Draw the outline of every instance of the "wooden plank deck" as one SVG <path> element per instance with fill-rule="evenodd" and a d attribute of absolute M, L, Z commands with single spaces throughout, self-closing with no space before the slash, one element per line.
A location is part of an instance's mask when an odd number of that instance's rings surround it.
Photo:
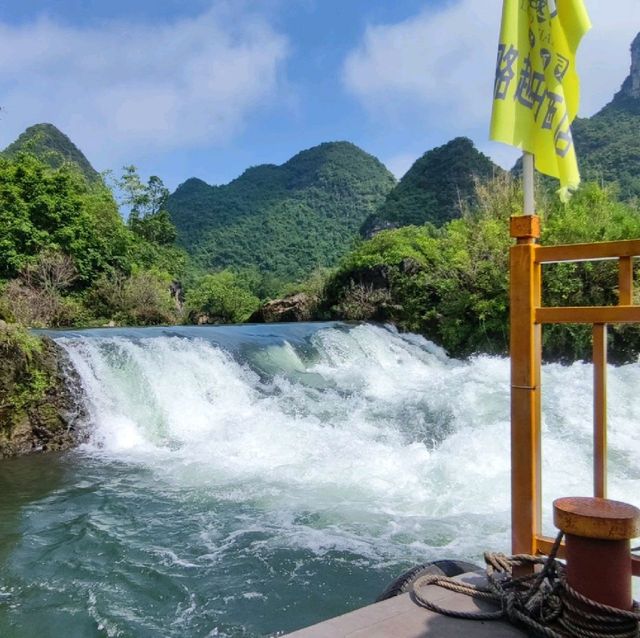
<path fill-rule="evenodd" d="M 521 638 L 528 635 L 525 631 L 518 629 L 504 621 L 483 621 L 456 619 L 431 612 L 415 603 L 410 594 L 407 593 L 351 612 L 343 615 L 288 634 L 285 638 L 448 638 L 459 636 L 473 638 Z M 467 611 L 496 609 L 481 601 L 477 601 L 466 596 L 437 587 L 429 586 L 426 591 L 430 599 L 444 607 Z M 463 575 L 457 578 L 467 582 L 477 583 L 484 580 L 481 574 L 472 573 Z"/>

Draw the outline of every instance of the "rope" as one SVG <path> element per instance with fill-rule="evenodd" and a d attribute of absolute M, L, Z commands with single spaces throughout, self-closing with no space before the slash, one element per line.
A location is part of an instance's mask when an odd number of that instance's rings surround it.
<path fill-rule="evenodd" d="M 482 586 L 472 585 L 439 575 L 426 575 L 415 580 L 413 593 L 417 603 L 437 613 L 464 619 L 489 620 L 507 619 L 514 624 L 528 627 L 549 638 L 638 638 L 640 615 L 636 602 L 632 611 L 625 611 L 596 602 L 579 593 L 566 582 L 565 567 L 556 557 L 563 536 L 560 532 L 548 558 L 526 554 L 507 556 L 501 553 L 485 553 L 487 585 Z M 499 607 L 494 611 L 477 611 L 469 612 L 447 609 L 429 600 L 421 589 L 429 585 L 434 585 L 481 600 L 495 603 Z M 542 565 L 538 572 L 520 577 L 513 577 L 513 567 Z"/>

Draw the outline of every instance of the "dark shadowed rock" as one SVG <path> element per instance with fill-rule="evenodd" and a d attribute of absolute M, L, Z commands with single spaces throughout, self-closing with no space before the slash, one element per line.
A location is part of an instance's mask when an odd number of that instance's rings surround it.
<path fill-rule="evenodd" d="M 174 304 L 175 308 L 178 312 L 182 312 L 184 308 L 185 294 L 183 286 L 180 281 L 174 280 L 176 281 L 172 281 L 169 288 L 171 297 Z"/>

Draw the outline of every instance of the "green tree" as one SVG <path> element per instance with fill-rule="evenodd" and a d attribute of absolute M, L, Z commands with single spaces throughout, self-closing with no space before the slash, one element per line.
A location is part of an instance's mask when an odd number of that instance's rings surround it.
<path fill-rule="evenodd" d="M 115 182 L 117 187 L 121 193 L 120 203 L 129 209 L 129 216 L 139 217 L 147 211 L 149 204 L 149 194 L 147 188 L 141 180 L 136 167 L 133 165 L 123 166 L 123 172 L 121 177 Z"/>
<path fill-rule="evenodd" d="M 31 155 L 20 153 L 13 159 L 0 158 L 0 278 L 13 278 L 30 264 L 35 263 L 42 252 L 62 252 L 71 258 L 78 273 L 77 286 L 85 285 L 101 272 L 126 267 L 132 239 L 120 217 L 116 205 L 107 188 L 101 183 L 89 183 L 70 165 L 66 164 L 57 169 L 52 169 Z"/>
<path fill-rule="evenodd" d="M 114 318 L 120 322 L 137 323 L 175 322 L 178 317 L 169 290 L 171 283 L 186 270 L 186 255 L 172 244 L 175 231 L 166 212 L 156 209 L 166 197 L 159 179 L 150 180 L 148 204 L 155 211 L 140 220 L 136 233 L 124 223 L 111 192 L 102 180 L 89 181 L 69 162 L 53 168 L 32 155 L 22 152 L 11 158 L 0 157 L 0 314 L 8 319 L 39 326 L 70 325 Z M 127 299 L 123 306 L 112 294 L 113 305 L 97 304 L 98 297 L 87 293 L 98 282 L 121 282 Z M 135 171 L 128 171 L 131 194 L 135 192 Z"/>
<path fill-rule="evenodd" d="M 123 166 L 123 174 L 116 184 L 123 195 L 121 201 L 129 210 L 128 225 L 135 234 L 147 241 L 163 246 L 168 246 L 174 243 L 177 236 L 176 229 L 165 207 L 169 196 L 169 191 L 158 176 L 151 176 L 145 185 L 140 178 L 135 165 Z"/>
<path fill-rule="evenodd" d="M 130 217 L 129 224 L 132 231 L 140 237 L 149 242 L 162 246 L 169 246 L 174 243 L 177 235 L 175 226 L 171 221 L 169 214 L 166 210 L 161 210 L 156 213 L 148 214 L 144 218 L 132 219 Z"/>
<path fill-rule="evenodd" d="M 227 270 L 204 276 L 193 289 L 187 291 L 186 302 L 191 321 L 197 321 L 199 316 L 206 315 L 208 322 L 223 322 L 238 323 L 246 320 L 259 304 L 259 299 L 243 286 L 241 281 L 232 271 Z"/>

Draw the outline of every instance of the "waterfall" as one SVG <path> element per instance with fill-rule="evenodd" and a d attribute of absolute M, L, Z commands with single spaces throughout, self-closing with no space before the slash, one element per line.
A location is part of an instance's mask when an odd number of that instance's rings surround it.
<path fill-rule="evenodd" d="M 60 337 L 80 375 L 88 398 L 94 429 L 89 447 L 97 453 L 149 466 L 167 480 L 215 490 L 233 489 L 237 498 L 263 499 L 275 503 L 301 499 L 311 508 L 343 509 L 345 516 L 357 511 L 409 516 L 453 516 L 494 512 L 503 518 L 509 509 L 509 437 L 508 360 L 482 355 L 463 362 L 452 358 L 423 338 L 372 325 L 335 325 L 309 332 L 305 338 L 289 341 L 284 334 L 265 342 L 225 346 L 220 327 L 212 340 L 203 328 L 193 336 Z M 587 494 L 591 488 L 591 365 L 577 363 L 571 366 L 545 365 L 543 376 L 544 399 L 543 448 L 546 500 L 557 494 Z M 640 451 L 640 404 L 632 399 L 640 386 L 638 364 L 610 369 L 611 490 L 633 500 L 636 452 Z"/>

